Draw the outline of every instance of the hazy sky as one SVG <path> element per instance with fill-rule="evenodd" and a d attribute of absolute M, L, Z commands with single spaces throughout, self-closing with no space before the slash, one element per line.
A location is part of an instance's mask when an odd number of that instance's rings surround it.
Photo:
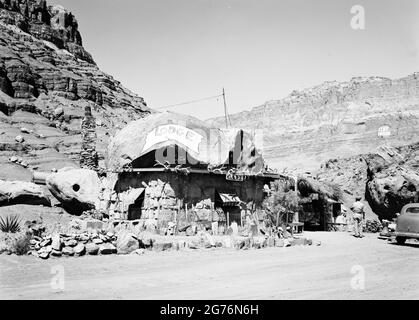
<path fill-rule="evenodd" d="M 128 88 L 145 98 L 148 105 L 153 108 L 220 94 L 223 86 L 226 90 L 229 112 L 233 113 L 260 105 L 269 100 L 283 98 L 295 89 L 301 89 L 332 80 L 346 81 L 355 76 L 370 76 L 401 77 L 419 70 L 419 1 L 413 0 L 187 0 L 49 0 L 70 9 L 77 17 L 85 48 L 90 52 L 101 69 L 113 76 Z M 203 119 L 224 114 L 221 99 L 172 108 L 169 110 L 194 115 Z M 358 4 L 365 8 L 365 30 L 352 30 L 350 23 L 352 18 L 351 7 Z"/>

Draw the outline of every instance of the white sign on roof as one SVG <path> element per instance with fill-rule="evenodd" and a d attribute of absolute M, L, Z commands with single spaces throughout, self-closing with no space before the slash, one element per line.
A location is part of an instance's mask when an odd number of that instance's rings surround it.
<path fill-rule="evenodd" d="M 167 125 L 162 125 L 155 128 L 150 132 L 148 133 L 145 144 L 142 151 L 143 152 L 147 150 L 160 143 L 168 141 L 174 141 L 185 146 L 194 152 L 199 153 L 199 146 L 203 138 L 202 135 L 186 127 L 175 124 L 165 124 Z"/>

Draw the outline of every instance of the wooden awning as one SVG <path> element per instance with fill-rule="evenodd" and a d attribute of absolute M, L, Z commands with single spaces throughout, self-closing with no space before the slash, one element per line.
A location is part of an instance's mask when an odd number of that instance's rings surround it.
<path fill-rule="evenodd" d="M 220 199 L 224 206 L 238 206 L 242 202 L 238 196 L 234 194 L 220 193 L 219 192 Z"/>

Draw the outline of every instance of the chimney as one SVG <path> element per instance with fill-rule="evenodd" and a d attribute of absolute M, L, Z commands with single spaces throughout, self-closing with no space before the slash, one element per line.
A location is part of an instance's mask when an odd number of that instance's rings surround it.
<path fill-rule="evenodd" d="M 82 121 L 81 125 L 82 137 L 82 149 L 80 155 L 80 167 L 93 170 L 98 170 L 98 156 L 96 150 L 96 141 L 97 137 L 96 132 L 96 127 L 95 118 L 92 116 L 91 107 L 86 105 L 85 110 L 85 116 Z"/>

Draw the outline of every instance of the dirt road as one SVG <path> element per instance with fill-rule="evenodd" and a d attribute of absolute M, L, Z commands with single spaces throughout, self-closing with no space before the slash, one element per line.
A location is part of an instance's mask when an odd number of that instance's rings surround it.
<path fill-rule="evenodd" d="M 155 253 L 149 252 L 141 256 L 92 256 L 77 258 L 63 258 L 44 261 L 30 257 L 0 256 L 0 299 L 7 299 L 419 299 L 419 242 L 413 242 L 405 246 L 392 245 L 383 240 L 378 240 L 376 235 L 369 234 L 365 239 L 353 238 L 349 233 L 325 233 L 306 233 L 306 236 L 322 242 L 322 246 L 308 246 L 240 251 L 229 249 L 221 249 Z M 62 283 L 65 289 L 59 289 Z M 362 290 L 363 278 L 365 286 Z"/>

